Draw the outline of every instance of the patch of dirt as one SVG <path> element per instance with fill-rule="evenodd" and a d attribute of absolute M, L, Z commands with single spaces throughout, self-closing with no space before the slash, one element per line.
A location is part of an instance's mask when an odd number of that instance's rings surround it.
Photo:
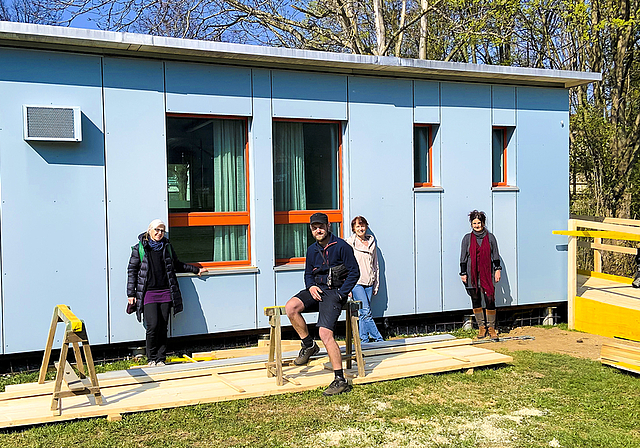
<path fill-rule="evenodd" d="M 603 343 L 631 344 L 639 348 L 640 344 L 628 341 L 573 331 L 562 330 L 556 327 L 551 328 L 533 327 L 518 327 L 508 333 L 500 333 L 499 337 L 522 336 L 533 336 L 535 340 L 508 340 L 495 343 L 482 343 L 481 347 L 493 350 L 504 348 L 510 351 L 528 350 L 536 352 L 544 352 L 566 354 L 574 357 L 598 360 Z"/>

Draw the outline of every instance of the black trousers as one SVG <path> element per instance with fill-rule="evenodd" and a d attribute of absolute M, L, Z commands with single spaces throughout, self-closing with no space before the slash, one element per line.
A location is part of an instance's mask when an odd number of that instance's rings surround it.
<path fill-rule="evenodd" d="M 146 329 L 146 352 L 148 361 L 161 362 L 165 362 L 166 356 L 166 350 L 168 325 L 171 302 L 157 303 L 144 304 L 143 314 L 144 318 L 144 322 Z"/>
<path fill-rule="evenodd" d="M 474 288 L 468 288 L 467 293 L 471 296 L 472 306 L 474 309 L 478 308 L 482 308 L 482 297 L 484 296 L 486 308 L 488 310 L 496 310 L 495 303 L 495 297 L 490 297 L 483 292 L 481 288 L 476 289 Z"/>

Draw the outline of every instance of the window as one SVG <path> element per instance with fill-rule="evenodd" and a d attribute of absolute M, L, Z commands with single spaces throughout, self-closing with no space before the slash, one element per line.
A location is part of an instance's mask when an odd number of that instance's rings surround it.
<path fill-rule="evenodd" d="M 273 134 L 275 222 L 275 251 L 277 264 L 294 263 L 303 263 L 307 248 L 314 240 L 309 230 L 309 218 L 314 212 L 321 211 L 328 215 L 332 232 L 340 236 L 342 218 L 341 177 L 341 127 L 339 122 L 315 121 L 279 121 L 274 121 Z"/>
<path fill-rule="evenodd" d="M 507 174 L 506 167 L 507 147 L 506 128 L 500 127 L 494 127 L 492 134 L 492 186 L 507 186 Z"/>
<path fill-rule="evenodd" d="M 414 186 L 418 188 L 432 186 L 432 136 L 432 129 L 431 125 L 415 125 L 414 130 Z"/>
<path fill-rule="evenodd" d="M 167 115 L 167 137 L 169 228 L 171 241 L 183 262 L 197 263 L 206 267 L 214 267 L 222 265 L 248 265 L 250 249 L 248 194 L 248 149 L 247 120 L 242 118 L 178 115 Z"/>

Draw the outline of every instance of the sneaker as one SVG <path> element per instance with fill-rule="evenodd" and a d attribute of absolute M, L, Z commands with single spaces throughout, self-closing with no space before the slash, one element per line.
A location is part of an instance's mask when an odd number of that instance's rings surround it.
<path fill-rule="evenodd" d="M 161 361 L 157 361 L 155 364 L 155 366 L 164 366 L 166 365 L 165 362 Z"/>
<path fill-rule="evenodd" d="M 632 287 L 635 288 L 640 288 L 640 270 L 638 270 L 636 274 L 632 283 Z"/>
<path fill-rule="evenodd" d="M 337 377 L 329 386 L 323 393 L 324 396 L 331 396 L 336 395 L 350 391 L 353 387 L 343 378 Z"/>
<path fill-rule="evenodd" d="M 147 365 L 147 366 L 152 367 L 156 366 L 156 362 L 154 361 L 149 361 Z"/>
<path fill-rule="evenodd" d="M 314 340 L 313 346 L 307 348 L 303 346 L 300 351 L 298 357 L 294 360 L 294 364 L 299 366 L 307 364 L 311 356 L 317 354 L 320 350 L 318 346 Z"/>

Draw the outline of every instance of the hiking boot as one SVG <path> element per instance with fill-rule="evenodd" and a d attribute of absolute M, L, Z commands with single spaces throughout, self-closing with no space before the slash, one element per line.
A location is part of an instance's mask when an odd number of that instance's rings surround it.
<path fill-rule="evenodd" d="M 497 333 L 494 327 L 488 327 L 488 333 L 491 340 L 495 342 L 499 341 L 499 338 Z"/>
<path fill-rule="evenodd" d="M 302 346 L 298 356 L 294 361 L 294 364 L 299 366 L 307 364 L 311 356 L 313 356 L 319 352 L 320 350 L 318 346 L 315 341 L 311 347 L 306 347 Z"/>
<path fill-rule="evenodd" d="M 488 334 L 487 331 L 487 327 L 483 326 L 480 326 L 478 332 L 477 339 L 480 340 L 487 338 Z"/>
<path fill-rule="evenodd" d="M 337 377 L 329 386 L 323 393 L 324 396 L 331 396 L 336 395 L 350 391 L 353 387 L 343 378 Z"/>

